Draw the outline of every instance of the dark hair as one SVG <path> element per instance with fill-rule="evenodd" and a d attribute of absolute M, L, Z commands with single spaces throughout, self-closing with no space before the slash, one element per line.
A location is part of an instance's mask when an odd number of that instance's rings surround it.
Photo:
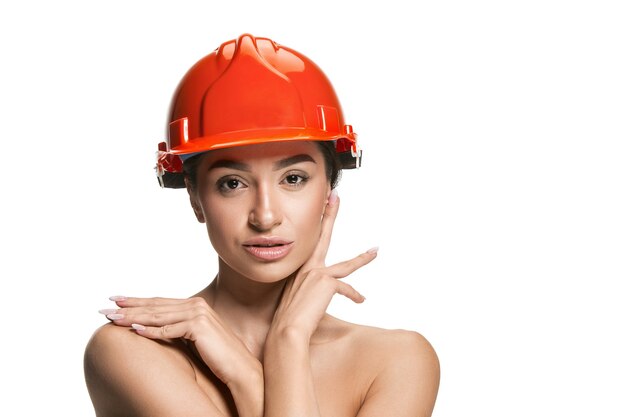
<path fill-rule="evenodd" d="M 325 165 L 325 171 L 327 179 L 333 189 L 337 186 L 341 175 L 341 163 L 335 149 L 334 141 L 315 141 L 323 156 Z M 183 165 L 184 176 L 190 184 L 191 189 L 195 189 L 197 182 L 197 169 L 205 153 L 202 153 L 186 159 Z"/>
<path fill-rule="evenodd" d="M 335 148 L 335 141 L 317 141 L 315 142 L 321 151 L 324 159 L 327 179 L 330 183 L 332 189 L 336 188 L 340 179 L 342 170 L 342 166 Z"/>

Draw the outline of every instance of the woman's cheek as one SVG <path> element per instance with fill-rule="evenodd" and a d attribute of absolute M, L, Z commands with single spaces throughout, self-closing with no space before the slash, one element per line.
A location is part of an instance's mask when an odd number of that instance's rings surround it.
<path fill-rule="evenodd" d="M 215 201 L 210 199 L 205 202 L 204 209 L 207 230 L 212 243 L 217 249 L 223 246 L 225 241 L 230 240 L 236 232 L 236 225 L 240 224 L 243 213 L 241 213 L 241 205 L 233 204 L 224 204 L 224 201 Z"/>
<path fill-rule="evenodd" d="M 315 197 L 300 202 L 292 215 L 297 216 L 297 224 L 299 224 L 303 237 L 309 239 L 312 243 L 313 248 L 316 245 L 321 229 L 322 218 L 326 204 L 324 196 L 320 193 L 319 197 L 316 193 L 310 197 Z M 323 200 L 323 204 L 319 202 Z"/>

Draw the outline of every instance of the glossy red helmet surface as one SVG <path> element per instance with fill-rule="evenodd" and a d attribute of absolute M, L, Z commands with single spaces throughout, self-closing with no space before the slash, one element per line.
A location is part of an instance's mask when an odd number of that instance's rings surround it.
<path fill-rule="evenodd" d="M 289 48 L 279 45 L 267 38 L 257 38 L 245 33 L 237 39 L 223 43 L 219 48 L 196 63 L 186 74 L 178 85 L 171 103 L 167 141 L 159 144 L 156 170 L 162 187 L 181 187 L 182 157 L 215 149 L 278 141 L 309 140 L 334 141 L 344 168 L 354 168 L 360 166 L 360 152 L 356 142 L 357 138 L 350 125 L 346 125 L 338 98 L 329 80 L 317 65 L 305 56 Z"/>

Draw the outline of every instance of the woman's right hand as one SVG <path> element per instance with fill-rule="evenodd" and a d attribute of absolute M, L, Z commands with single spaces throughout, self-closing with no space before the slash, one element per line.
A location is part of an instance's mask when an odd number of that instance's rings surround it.
<path fill-rule="evenodd" d="M 106 310 L 107 317 L 119 326 L 132 326 L 138 334 L 144 337 L 163 340 L 168 339 L 183 338 L 191 342 L 200 357 L 216 376 L 228 386 L 245 383 L 258 377 L 262 381 L 262 366 L 243 343 L 220 318 L 202 297 L 195 297 L 186 299 L 119 297 L 111 297 L 120 309 L 114 310 Z"/>
<path fill-rule="evenodd" d="M 271 331 L 280 334 L 287 332 L 290 336 L 294 335 L 308 345 L 308 341 L 317 328 L 320 321 L 324 315 L 332 298 L 336 294 L 340 294 L 357 303 L 362 303 L 366 299 L 349 284 L 340 280 L 346 277 L 375 259 L 377 255 L 377 248 L 373 248 L 349 260 L 328 266 L 324 263 L 329 248 L 334 224 L 339 208 L 339 199 L 334 191 L 326 207 L 322 221 L 320 238 L 317 245 L 308 261 L 300 268 L 297 274 L 286 283 L 283 294 L 272 323 Z"/>

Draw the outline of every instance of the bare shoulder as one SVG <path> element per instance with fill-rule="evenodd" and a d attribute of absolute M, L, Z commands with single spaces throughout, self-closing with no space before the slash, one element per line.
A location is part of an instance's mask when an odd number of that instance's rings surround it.
<path fill-rule="evenodd" d="M 361 342 L 368 341 L 368 345 L 375 348 L 389 350 L 398 353 L 405 351 L 413 352 L 417 351 L 422 352 L 434 352 L 434 349 L 425 337 L 416 331 L 400 329 L 386 329 L 360 325 L 352 324 L 356 338 Z"/>
<path fill-rule="evenodd" d="M 141 367 L 145 363 L 153 363 L 165 360 L 185 370 L 189 375 L 193 376 L 193 369 L 182 352 L 182 344 L 176 341 L 168 342 L 155 341 L 139 336 L 130 328 L 118 326 L 109 323 L 98 328 L 94 333 L 86 346 L 84 361 L 86 378 L 89 386 L 92 377 L 98 378 L 103 376 L 112 377 L 118 372 L 123 371 L 125 375 L 131 375 L 134 370 Z"/>
<path fill-rule="evenodd" d="M 195 382 L 195 373 L 191 364 L 187 359 L 179 342 L 159 342 L 141 337 L 129 328 L 106 324 L 95 331 L 85 349 L 84 362 L 85 379 L 97 416 L 123 416 L 166 415 L 178 401 L 175 397 L 185 390 L 190 390 L 184 395 L 206 401 Z"/>
<path fill-rule="evenodd" d="M 431 416 L 439 386 L 440 369 L 438 356 L 430 342 L 422 335 L 415 331 L 396 329 L 392 330 L 346 323 L 344 321 L 347 342 L 355 354 L 352 356 L 360 369 L 368 369 L 370 382 L 358 417 L 386 415 L 403 416 Z"/>
<path fill-rule="evenodd" d="M 353 325 L 353 336 L 352 343 L 362 351 L 363 357 L 367 357 L 378 371 L 388 370 L 396 368 L 401 369 L 405 372 L 412 370 L 418 372 L 421 378 L 434 376 L 439 374 L 439 360 L 433 347 L 423 335 L 415 331 L 399 329 L 386 329 L 357 325 Z"/>
<path fill-rule="evenodd" d="M 329 338 L 337 339 L 349 345 L 350 351 L 359 353 L 354 359 L 366 358 L 370 366 L 386 368 L 394 364 L 401 364 L 405 367 L 409 364 L 420 365 L 438 371 L 439 363 L 435 350 L 428 340 L 422 335 L 415 331 L 399 329 L 392 330 L 346 322 L 328 315 L 324 322 L 323 333 Z"/>

